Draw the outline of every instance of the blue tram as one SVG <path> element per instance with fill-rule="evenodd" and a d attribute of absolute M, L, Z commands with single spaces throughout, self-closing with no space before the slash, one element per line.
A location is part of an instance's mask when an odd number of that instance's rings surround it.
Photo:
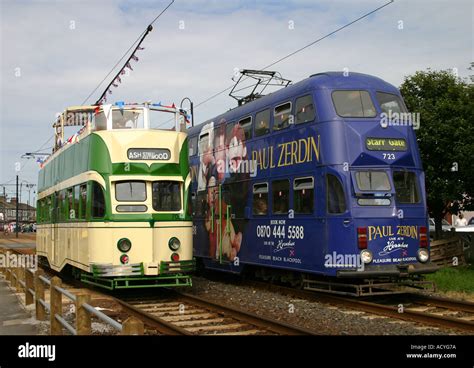
<path fill-rule="evenodd" d="M 192 179 L 190 206 L 194 220 L 194 254 L 208 268 L 239 273 L 247 267 L 255 268 L 265 275 L 277 270 L 283 275 L 303 275 L 307 281 L 316 275 L 331 280 L 355 279 L 388 280 L 416 279 L 421 274 L 432 272 L 437 268 L 430 263 L 428 224 L 424 177 L 414 129 L 418 123 L 416 117 L 409 114 L 397 88 L 377 77 L 357 73 L 327 72 L 313 75 L 306 79 L 233 109 L 189 130 L 189 150 Z"/>

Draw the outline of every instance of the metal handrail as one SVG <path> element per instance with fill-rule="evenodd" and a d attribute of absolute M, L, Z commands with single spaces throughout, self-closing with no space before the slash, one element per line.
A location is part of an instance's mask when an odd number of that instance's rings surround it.
<path fill-rule="evenodd" d="M 120 332 L 123 332 L 123 325 L 87 303 L 82 304 L 83 308 L 103 322 L 111 326 Z M 59 314 L 55 314 L 54 317 L 61 325 L 73 335 L 77 335 L 78 333 L 74 327 Z M 36 294 L 34 289 L 26 287 L 26 281 L 21 280 L 20 276 L 10 270 L 6 270 L 11 272 L 12 277 L 21 285 L 22 285 L 26 292 L 30 293 L 33 297 L 33 299 L 36 299 Z M 59 286 L 54 286 L 54 289 L 72 301 L 77 303 L 77 296 L 73 294 L 69 291 Z M 51 304 L 46 302 L 43 298 L 36 301 L 51 315 Z M 51 280 L 42 275 L 38 275 L 38 279 L 45 284 L 51 287 Z M 34 276 L 36 271 L 32 269 L 26 269 L 26 272 L 30 272 Z"/>
<path fill-rule="evenodd" d="M 66 328 L 72 335 L 77 335 L 77 333 L 76 329 L 67 322 L 64 318 L 57 314 L 55 314 L 56 321 L 57 319 L 65 329 Z"/>
<path fill-rule="evenodd" d="M 98 311 L 97 309 L 90 305 L 86 303 L 85 302 L 82 306 L 89 312 L 104 322 L 109 324 L 113 327 L 119 331 L 122 331 L 123 327 L 123 325 L 108 316 L 102 312 Z"/>
<path fill-rule="evenodd" d="M 55 286 L 55 290 L 56 290 L 67 297 L 71 300 L 75 302 L 76 300 L 76 296 L 71 293 L 65 289 L 62 288 L 58 286 Z"/>

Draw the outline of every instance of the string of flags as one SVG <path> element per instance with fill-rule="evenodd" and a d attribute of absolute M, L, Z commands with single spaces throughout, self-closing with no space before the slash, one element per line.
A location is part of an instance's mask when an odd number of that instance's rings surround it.
<path fill-rule="evenodd" d="M 141 44 L 150 31 L 151 32 L 153 28 L 151 24 L 150 24 L 135 48 L 123 66 L 106 88 L 100 97 L 96 102 L 95 105 L 104 105 L 107 101 L 107 95 L 112 95 L 112 88 L 118 88 L 122 81 L 121 76 L 125 75 L 130 72 L 134 70 L 131 64 L 131 61 L 138 62 L 139 58 L 137 57 L 136 53 L 145 49 Z"/>

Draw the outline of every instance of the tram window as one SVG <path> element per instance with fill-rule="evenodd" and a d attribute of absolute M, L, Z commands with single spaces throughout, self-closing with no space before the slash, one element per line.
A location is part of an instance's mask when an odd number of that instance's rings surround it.
<path fill-rule="evenodd" d="M 389 93 L 380 92 L 376 92 L 376 97 L 382 111 L 387 114 L 396 113 L 406 113 L 407 111 L 400 97 L 396 95 Z"/>
<path fill-rule="evenodd" d="M 388 206 L 391 204 L 391 200 L 388 198 L 359 198 L 357 201 L 358 205 L 363 206 Z"/>
<path fill-rule="evenodd" d="M 270 111 L 271 110 L 267 109 L 256 114 L 255 121 L 255 136 L 261 136 L 269 133 L 270 129 Z"/>
<path fill-rule="evenodd" d="M 51 222 L 52 220 L 52 196 L 49 196 L 46 201 L 47 206 L 46 211 L 46 218 L 48 222 Z"/>
<path fill-rule="evenodd" d="M 141 202 L 146 200 L 147 195 L 146 194 L 146 186 L 145 182 L 141 181 L 125 181 L 121 182 L 115 182 L 115 196 L 117 201 L 137 202 Z"/>
<path fill-rule="evenodd" d="M 139 129 L 144 127 L 144 124 L 142 110 L 126 110 L 121 109 L 117 110 L 112 110 L 112 123 L 113 129 Z"/>
<path fill-rule="evenodd" d="M 346 204 L 344 192 L 343 188 L 341 183 L 337 177 L 331 174 L 327 174 L 326 178 L 327 192 L 327 212 L 333 214 L 338 214 L 346 212 Z"/>
<path fill-rule="evenodd" d="M 73 192 L 73 188 L 68 188 L 67 191 L 67 200 L 68 204 L 67 213 L 67 217 L 65 217 L 69 220 L 71 220 L 75 219 L 75 213 L 73 213 L 74 207 L 74 201 Z"/>
<path fill-rule="evenodd" d="M 273 129 L 276 130 L 280 130 L 288 127 L 289 126 L 291 111 L 292 107 L 291 102 L 288 102 L 283 104 L 276 107 L 275 106 L 274 113 L 274 120 Z"/>
<path fill-rule="evenodd" d="M 196 197 L 196 204 L 194 207 L 195 211 L 195 215 L 198 217 L 205 217 L 207 214 L 207 197 L 208 194 L 206 190 L 202 192 L 198 192 L 198 193 Z"/>
<path fill-rule="evenodd" d="M 82 184 L 81 186 L 80 184 L 80 218 L 85 220 L 86 216 L 87 196 L 87 186 L 86 184 Z"/>
<path fill-rule="evenodd" d="M 80 189 L 79 185 L 76 185 L 74 188 L 74 208 L 75 214 L 74 212 L 75 218 L 75 219 L 79 219 L 80 217 Z"/>
<path fill-rule="evenodd" d="M 146 212 L 148 208 L 146 205 L 118 205 L 116 208 L 117 212 Z"/>
<path fill-rule="evenodd" d="M 181 210 L 181 183 L 173 181 L 158 181 L 153 182 L 152 189 L 153 210 L 157 211 L 177 211 Z"/>
<path fill-rule="evenodd" d="M 229 142 L 232 136 L 233 130 L 236 124 L 235 122 L 231 123 L 227 123 L 226 125 L 225 136 L 225 142 Z M 215 137 L 216 139 L 217 140 L 219 136 L 216 131 Z M 217 147 L 217 143 L 216 141 L 216 146 L 214 147 Z"/>
<path fill-rule="evenodd" d="M 314 198 L 314 179 L 311 177 L 307 178 L 303 178 L 295 179 L 293 188 L 294 192 L 294 203 L 295 213 L 300 214 L 307 214 L 313 212 Z"/>
<path fill-rule="evenodd" d="M 376 117 L 376 111 L 370 96 L 367 91 L 355 90 L 341 90 L 339 91 L 335 91 L 332 93 L 332 97 L 335 108 L 338 115 L 342 117 Z"/>
<path fill-rule="evenodd" d="M 92 182 L 92 217 L 95 218 L 100 218 L 104 217 L 105 213 L 105 199 L 103 191 L 101 185 L 96 182 Z"/>
<path fill-rule="evenodd" d="M 307 95 L 296 99 L 296 124 L 306 123 L 315 119 L 315 110 L 312 95 Z"/>
<path fill-rule="evenodd" d="M 193 156 L 197 154 L 197 141 L 198 137 L 196 135 L 195 137 L 191 137 L 189 140 L 189 156 Z"/>
<path fill-rule="evenodd" d="M 243 128 L 246 140 L 252 138 L 252 117 L 246 117 L 248 118 L 242 119 L 239 121 L 239 125 Z"/>
<path fill-rule="evenodd" d="M 391 190 L 391 185 L 387 173 L 382 171 L 357 171 L 355 174 L 358 188 L 362 191 L 381 191 L 386 192 Z"/>
<path fill-rule="evenodd" d="M 200 136 L 199 141 L 199 154 L 202 155 L 208 150 L 209 144 L 209 133 L 207 133 Z"/>
<path fill-rule="evenodd" d="M 415 173 L 411 172 L 397 171 L 393 173 L 393 177 L 396 195 L 396 199 L 398 203 L 414 204 L 420 202 L 420 198 L 417 180 Z"/>
<path fill-rule="evenodd" d="M 290 185 L 288 180 L 278 180 L 272 182 L 273 214 L 287 214 L 289 207 L 289 189 Z"/>
<path fill-rule="evenodd" d="M 268 183 L 261 183 L 259 184 L 254 184 L 253 189 L 253 215 L 267 215 L 268 211 Z"/>
<path fill-rule="evenodd" d="M 67 219 L 68 218 L 67 213 L 67 209 L 66 192 L 67 191 L 63 190 L 59 192 L 58 202 L 59 213 L 58 217 L 59 221 L 63 221 Z"/>
<path fill-rule="evenodd" d="M 93 130 L 99 131 L 102 130 L 106 130 L 107 128 L 107 120 L 104 113 L 102 111 L 94 116 L 93 123 Z"/>

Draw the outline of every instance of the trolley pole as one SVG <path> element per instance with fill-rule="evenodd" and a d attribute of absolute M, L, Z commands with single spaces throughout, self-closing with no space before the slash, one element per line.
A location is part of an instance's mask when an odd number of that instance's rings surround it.
<path fill-rule="evenodd" d="M 16 175 L 16 229 L 15 227 L 16 238 L 18 238 L 19 219 L 19 181 L 19 177 L 20 176 Z"/>

